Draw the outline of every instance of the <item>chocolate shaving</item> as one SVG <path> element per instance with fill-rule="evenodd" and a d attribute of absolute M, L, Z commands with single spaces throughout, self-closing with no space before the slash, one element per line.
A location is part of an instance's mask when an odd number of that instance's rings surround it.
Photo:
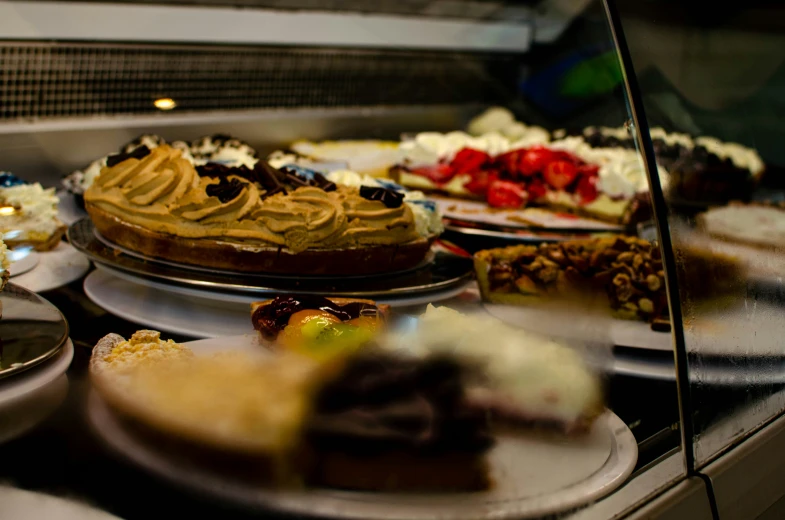
<path fill-rule="evenodd" d="M 334 182 L 330 181 L 323 175 L 321 173 L 315 172 L 314 175 L 314 180 L 317 186 L 323 190 L 327 192 L 334 191 L 337 189 L 337 185 Z"/>
<path fill-rule="evenodd" d="M 207 186 L 206 191 L 207 195 L 217 197 L 222 203 L 226 203 L 238 197 L 242 192 L 245 187 L 245 183 L 236 179 L 229 180 L 223 177 L 218 184 L 211 184 Z"/>
<path fill-rule="evenodd" d="M 360 186 L 360 195 L 367 200 L 378 201 L 382 202 L 387 208 L 398 208 L 403 204 L 404 194 L 384 188 L 367 186 Z"/>
<path fill-rule="evenodd" d="M 151 150 L 145 145 L 139 147 L 128 153 L 124 153 L 112 154 L 107 157 L 107 166 L 112 167 L 125 161 L 132 158 L 141 159 L 145 157 L 151 153 Z"/>

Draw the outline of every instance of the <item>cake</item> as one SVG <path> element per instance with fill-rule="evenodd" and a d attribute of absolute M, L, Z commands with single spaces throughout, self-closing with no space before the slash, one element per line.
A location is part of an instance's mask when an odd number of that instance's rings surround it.
<path fill-rule="evenodd" d="M 314 463 L 305 480 L 313 486 L 369 491 L 419 492 L 438 491 L 478 491 L 490 487 L 487 464 L 484 456 L 493 443 L 486 414 L 482 410 L 469 406 L 464 388 L 466 369 L 448 356 L 433 356 L 422 359 L 407 358 L 372 350 L 364 350 L 346 360 L 340 375 L 332 379 L 317 393 L 313 409 L 304 432 L 305 443 L 314 454 Z"/>
<path fill-rule="evenodd" d="M 652 128 L 650 134 L 658 163 L 669 172 L 669 197 L 673 199 L 704 203 L 724 203 L 734 199 L 750 199 L 753 190 L 765 171 L 765 166 L 760 156 L 754 149 L 732 142 L 724 142 L 713 137 L 704 136 L 695 138 L 683 133 L 667 132 L 661 128 Z M 594 147 L 618 147 L 635 149 L 635 142 L 625 128 L 589 127 L 584 130 L 585 140 Z"/>
<path fill-rule="evenodd" d="M 495 132 L 473 137 L 462 132 L 441 133 L 425 132 L 401 143 L 403 158 L 401 163 L 392 169 L 391 176 L 405 187 L 444 193 L 452 196 L 484 200 L 493 208 L 517 209 L 530 205 L 542 206 L 556 210 L 566 211 L 615 223 L 630 224 L 650 217 L 647 177 L 639 156 L 633 150 L 592 148 L 578 136 L 547 142 L 538 134 L 526 135 L 515 141 Z"/>
<path fill-rule="evenodd" d="M 757 203 L 753 204 L 732 203 L 726 206 L 711 208 L 697 217 L 698 226 L 711 236 L 719 239 L 742 244 L 769 249 L 778 249 L 785 248 L 785 209 L 776 204 Z"/>
<path fill-rule="evenodd" d="M 38 183 L 28 184 L 8 174 L 3 174 L 0 184 L 0 231 L 7 246 L 12 248 L 20 246 L 31 246 L 39 251 L 49 251 L 57 246 L 65 233 L 66 227 L 58 218 L 58 199 L 53 188 L 45 189 Z M 10 182 L 11 177 L 16 180 Z"/>
<path fill-rule="evenodd" d="M 480 251 L 474 255 L 475 268 L 481 293 L 485 300 L 495 303 L 518 305 L 528 305 L 557 298 L 570 299 L 577 298 L 604 299 L 616 317 L 651 321 L 668 315 L 668 304 L 660 249 L 645 240 L 634 237 L 613 236 L 586 240 L 576 240 L 538 245 L 519 245 Z"/>
<path fill-rule="evenodd" d="M 348 140 L 313 142 L 305 140 L 300 140 L 291 144 L 289 149 L 299 156 L 306 158 L 314 164 L 317 169 L 323 168 L 329 171 L 336 169 L 351 170 L 363 175 L 368 175 L 374 177 L 385 177 L 390 168 L 400 160 L 400 152 L 397 142 L 391 141 L 367 140 Z"/>
<path fill-rule="evenodd" d="M 546 338 L 509 326 L 488 314 L 464 314 L 449 308 L 430 305 L 411 330 L 388 336 L 382 343 L 386 350 L 423 359 L 447 355 L 475 369 L 467 383 L 467 403 L 493 418 L 494 430 L 519 433 L 531 428 L 562 432 L 576 435 L 586 431 L 603 410 L 603 394 L 600 380 L 584 361 L 579 353 L 567 346 Z"/>
<path fill-rule="evenodd" d="M 85 195 L 86 207 L 99 233 L 114 243 L 149 256 L 186 264 L 244 272 L 293 273 L 305 275 L 369 274 L 407 269 L 419 264 L 429 251 L 431 241 L 440 230 L 433 222 L 439 218 L 435 206 L 429 206 L 414 194 L 392 186 L 368 185 L 351 186 L 337 183 L 316 172 L 294 165 L 274 168 L 265 161 L 257 161 L 252 168 L 211 163 L 196 167 L 177 149 L 163 144 L 142 157 L 131 157 L 105 168 Z"/>
<path fill-rule="evenodd" d="M 300 295 L 296 296 L 279 296 L 273 299 L 251 304 L 251 318 L 253 326 L 263 340 L 270 342 L 273 346 L 300 353 L 316 359 L 327 359 L 353 351 L 370 342 L 383 327 L 389 310 L 389 306 L 378 304 L 371 300 L 338 298 L 328 298 L 312 295 Z"/>
<path fill-rule="evenodd" d="M 285 351 L 273 356 L 258 356 L 248 352 L 223 352 L 207 356 L 194 355 L 184 346 L 162 340 L 156 331 L 138 331 L 128 342 L 114 333 L 103 338 L 94 349 L 90 365 L 91 381 L 98 392 L 127 422 L 131 430 L 166 448 L 167 456 L 186 459 L 189 464 L 205 464 L 235 473 L 239 471 L 266 486 L 295 486 L 303 483 L 312 486 L 381 491 L 459 491 L 485 489 L 489 484 L 484 456 L 493 443 L 485 415 L 467 407 L 463 388 L 464 368 L 449 359 L 408 360 L 383 352 L 361 351 L 328 366 Z"/>

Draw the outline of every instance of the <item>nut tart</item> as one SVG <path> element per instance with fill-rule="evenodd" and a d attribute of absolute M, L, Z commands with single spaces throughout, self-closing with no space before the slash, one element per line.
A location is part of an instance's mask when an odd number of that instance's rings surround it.
<path fill-rule="evenodd" d="M 66 226 L 58 219 L 58 200 L 54 188 L 44 189 L 39 183 L 29 184 L 8 173 L 1 173 L 0 178 L 0 234 L 4 235 L 4 240 L 8 247 L 13 248 L 20 246 L 31 246 L 38 251 L 48 251 L 54 249 L 60 242 L 66 230 Z"/>
<path fill-rule="evenodd" d="M 195 168 L 180 150 L 163 144 L 142 157 L 132 157 L 104 169 L 85 195 L 86 208 L 99 233 L 119 245 L 146 255 L 179 263 L 246 272 L 331 275 L 380 273 L 412 268 L 424 260 L 434 236 L 428 226 L 421 223 L 405 193 L 381 186 L 349 186 L 337 184 L 317 173 L 292 164 L 276 169 L 264 161 L 258 161 L 251 170 L 246 166 L 233 167 L 211 164 Z"/>
<path fill-rule="evenodd" d="M 488 302 L 526 306 L 546 299 L 587 297 L 604 299 L 617 317 L 650 321 L 668 315 L 668 307 L 660 249 L 649 242 L 635 237 L 614 236 L 587 240 L 578 240 L 538 245 L 519 245 L 476 252 L 474 257 L 475 269 L 482 296 Z"/>
<path fill-rule="evenodd" d="M 315 359 L 323 360 L 358 349 L 372 341 L 383 328 L 389 313 L 389 306 L 362 299 L 330 298 L 308 295 L 299 296 L 279 296 L 274 299 L 251 304 L 251 318 L 254 329 L 258 331 L 263 340 L 270 341 L 277 348 L 300 353 Z"/>

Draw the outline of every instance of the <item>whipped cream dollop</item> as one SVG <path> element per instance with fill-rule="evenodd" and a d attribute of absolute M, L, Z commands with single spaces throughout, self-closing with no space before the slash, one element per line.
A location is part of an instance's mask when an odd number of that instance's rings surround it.
<path fill-rule="evenodd" d="M 56 232 L 62 225 L 57 217 L 59 200 L 55 193 L 55 188 L 44 189 L 40 183 L 13 186 L 0 189 L 0 204 L 13 207 L 16 211 L 0 217 L 0 223 L 3 233 L 13 234 L 9 239 L 19 240 L 44 241 Z"/>
<path fill-rule="evenodd" d="M 336 170 L 326 175 L 327 179 L 337 184 L 353 187 L 369 186 L 390 189 L 404 194 L 404 202 L 411 210 L 414 216 L 416 228 L 419 235 L 426 237 L 441 234 L 444 230 L 442 217 L 435 202 L 427 198 L 423 192 L 409 190 L 389 180 L 375 178 L 368 175 L 362 175 L 350 170 Z"/>
<path fill-rule="evenodd" d="M 542 127 L 527 125 L 523 122 L 517 121 L 511 111 L 502 107 L 491 107 L 481 114 L 472 119 L 467 127 L 468 133 L 476 137 L 482 136 L 487 134 L 496 133 L 505 137 L 512 141 L 520 141 L 530 143 L 530 145 L 547 143 L 551 138 L 550 133 Z"/>
<path fill-rule="evenodd" d="M 430 304 L 413 329 L 389 336 L 381 342 L 385 348 L 419 357 L 443 354 L 452 355 L 481 367 L 488 378 L 487 385 L 538 418 L 555 418 L 570 424 L 577 421 L 589 411 L 598 408 L 602 401 L 599 380 L 589 369 L 579 353 L 565 345 L 508 325 L 497 319 L 485 314 L 466 315 L 447 307 L 436 307 Z"/>

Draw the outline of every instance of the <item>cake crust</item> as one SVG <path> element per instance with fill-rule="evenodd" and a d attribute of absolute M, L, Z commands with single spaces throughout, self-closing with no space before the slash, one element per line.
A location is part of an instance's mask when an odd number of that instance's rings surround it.
<path fill-rule="evenodd" d="M 269 247 L 212 239 L 191 239 L 153 231 L 124 221 L 93 204 L 87 203 L 87 210 L 98 232 L 108 240 L 128 249 L 153 257 L 183 264 L 252 273 L 300 274 L 305 275 L 358 275 L 400 271 L 415 267 L 424 260 L 430 248 L 430 240 L 423 238 L 398 245 L 383 245 L 344 249 L 310 249 L 294 254 L 284 247 Z"/>

